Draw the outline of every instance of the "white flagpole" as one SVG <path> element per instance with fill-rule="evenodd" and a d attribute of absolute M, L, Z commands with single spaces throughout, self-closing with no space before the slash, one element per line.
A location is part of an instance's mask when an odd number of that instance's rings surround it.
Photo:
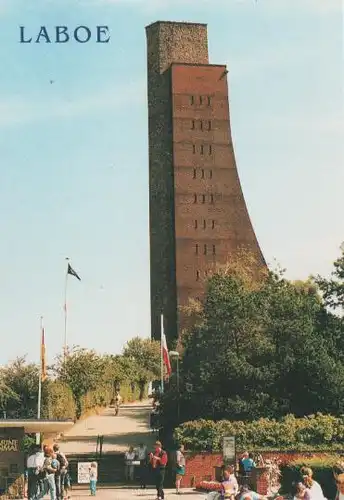
<path fill-rule="evenodd" d="M 165 392 L 164 391 L 164 369 L 163 350 L 163 345 L 164 327 L 164 318 L 162 313 L 161 315 L 161 393 Z"/>
<path fill-rule="evenodd" d="M 68 265 L 67 263 L 67 267 L 65 280 L 64 301 L 64 339 L 63 356 L 64 362 L 65 364 L 67 353 L 67 295 L 68 275 Z M 68 262 L 69 258 L 67 256 L 66 261 Z"/>
<path fill-rule="evenodd" d="M 42 363 L 42 343 L 43 321 L 43 317 L 41 317 L 40 320 L 40 362 L 39 377 L 38 396 L 37 415 L 37 419 L 40 420 L 41 416 L 41 407 L 42 385 L 43 368 Z M 39 445 L 40 443 L 40 433 L 36 433 L 36 444 Z"/>

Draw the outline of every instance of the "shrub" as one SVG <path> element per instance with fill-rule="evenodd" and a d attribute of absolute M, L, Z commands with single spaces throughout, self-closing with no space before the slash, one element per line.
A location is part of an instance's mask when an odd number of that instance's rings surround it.
<path fill-rule="evenodd" d="M 270 419 L 266 418 L 248 422 L 238 421 L 222 421 L 198 420 L 185 423 L 175 429 L 174 437 L 177 442 L 183 442 L 191 451 L 221 451 L 223 436 L 236 436 L 236 445 L 239 450 L 244 448 L 257 449 L 270 449 L 304 451 L 320 449 L 342 449 L 344 445 L 344 419 L 327 415 L 317 414 L 302 418 L 297 418 L 292 415 L 286 416 L 279 420 Z"/>
<path fill-rule="evenodd" d="M 74 398 L 71 389 L 66 385 L 58 381 L 50 381 L 46 384 L 43 396 L 42 408 L 44 417 L 50 419 L 75 419 L 76 413 L 76 408 Z"/>
<path fill-rule="evenodd" d="M 333 472 L 333 468 L 338 460 L 339 457 L 331 456 L 327 456 L 320 458 L 315 457 L 313 458 L 308 458 L 304 460 L 295 460 L 281 467 L 281 471 L 282 475 L 281 480 L 281 491 L 284 493 L 290 493 L 292 483 L 301 480 L 301 476 L 300 469 L 304 466 L 310 467 L 313 471 L 313 477 L 322 487 L 325 497 L 329 499 L 334 499 L 336 494 L 336 487 Z"/>

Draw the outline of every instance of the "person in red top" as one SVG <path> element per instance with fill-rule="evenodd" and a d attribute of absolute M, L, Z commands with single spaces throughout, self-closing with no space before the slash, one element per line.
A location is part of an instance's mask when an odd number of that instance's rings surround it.
<path fill-rule="evenodd" d="M 150 461 L 153 471 L 155 481 L 155 485 L 157 490 L 157 500 L 164 500 L 164 492 L 163 488 L 164 484 L 165 472 L 168 460 L 168 457 L 166 451 L 162 449 L 162 444 L 158 440 L 155 444 L 154 452 L 150 453 Z"/>

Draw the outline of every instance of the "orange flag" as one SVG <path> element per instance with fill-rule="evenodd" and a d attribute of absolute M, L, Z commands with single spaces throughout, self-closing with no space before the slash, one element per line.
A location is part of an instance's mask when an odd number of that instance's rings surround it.
<path fill-rule="evenodd" d="M 43 326 L 42 329 L 41 348 L 41 381 L 44 382 L 47 378 L 46 356 L 45 343 L 45 331 Z"/>

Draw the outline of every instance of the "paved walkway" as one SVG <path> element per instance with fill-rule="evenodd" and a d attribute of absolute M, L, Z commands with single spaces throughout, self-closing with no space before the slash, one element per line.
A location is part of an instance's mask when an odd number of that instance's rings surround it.
<path fill-rule="evenodd" d="M 103 489 L 99 488 L 97 492 L 96 499 L 105 500 L 126 500 L 139 498 L 143 500 L 154 500 L 156 497 L 156 491 L 152 489 L 148 489 L 144 491 L 132 489 Z M 171 499 L 172 500 L 183 500 L 205 500 L 207 495 L 190 489 L 183 489 L 181 495 L 176 495 L 175 490 L 165 490 L 165 500 Z M 79 491 L 72 492 L 71 500 L 90 498 L 90 493 L 86 490 L 81 490 Z M 49 497 L 44 497 L 48 500 Z"/>
<path fill-rule="evenodd" d="M 151 410 L 151 406 L 148 400 L 141 403 L 135 403 L 122 405 L 118 416 L 114 416 L 114 410 L 109 408 L 104 410 L 100 415 L 91 416 L 75 424 L 65 435 L 61 441 L 61 447 L 66 454 L 84 454 L 96 452 L 97 435 L 104 435 L 103 448 L 103 453 L 116 451 L 121 452 L 126 451 L 130 445 L 137 446 L 141 441 L 150 448 L 154 443 L 156 436 L 149 429 L 149 417 Z"/>

